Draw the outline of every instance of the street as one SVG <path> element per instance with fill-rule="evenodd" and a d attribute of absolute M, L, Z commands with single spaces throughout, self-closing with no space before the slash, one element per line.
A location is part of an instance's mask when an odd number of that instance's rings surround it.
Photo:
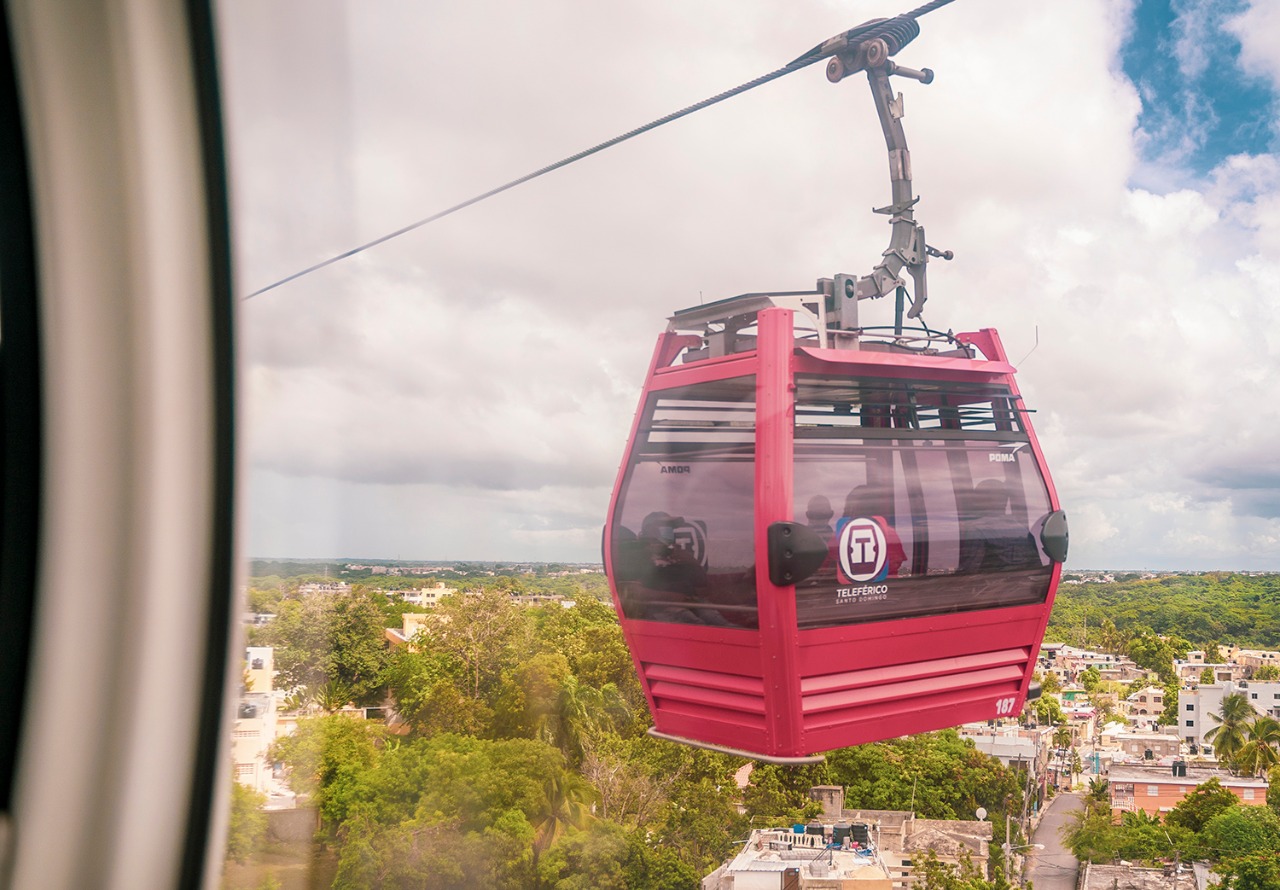
<path fill-rule="evenodd" d="M 1078 864 L 1074 856 L 1061 840 L 1060 829 L 1069 820 L 1069 814 L 1081 807 L 1081 794 L 1059 794 L 1053 799 L 1033 835 L 1031 842 L 1044 845 L 1044 850 L 1031 850 L 1028 859 L 1027 877 L 1037 890 L 1075 890 Z"/>

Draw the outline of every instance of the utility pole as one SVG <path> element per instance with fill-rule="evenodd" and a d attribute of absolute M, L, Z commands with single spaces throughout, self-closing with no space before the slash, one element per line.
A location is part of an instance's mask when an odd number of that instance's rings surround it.
<path fill-rule="evenodd" d="M 1013 880 L 1011 856 L 1012 856 L 1012 846 L 1010 834 L 1010 814 L 1006 806 L 1006 835 L 1003 850 L 1004 854 L 1003 859 L 1003 865 L 1004 875 L 1006 882 L 1012 884 Z"/>

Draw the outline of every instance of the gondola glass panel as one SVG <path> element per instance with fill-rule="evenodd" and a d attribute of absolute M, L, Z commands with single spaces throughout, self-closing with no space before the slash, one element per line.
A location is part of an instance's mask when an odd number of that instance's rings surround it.
<path fill-rule="evenodd" d="M 820 570 L 797 587 L 797 622 L 801 629 L 1045 602 L 1052 574 L 1051 562 L 1039 542 L 1039 528 L 1050 511 L 1048 492 L 1008 389 L 994 386 L 945 388 L 926 382 L 798 379 L 795 463 L 795 516 L 830 542 L 830 555 Z"/>
<path fill-rule="evenodd" d="M 631 619 L 732 628 L 756 628 L 757 622 L 753 532 L 754 528 L 755 379 L 751 376 L 655 392 L 646 404 L 615 522 L 615 579 L 623 613 Z"/>

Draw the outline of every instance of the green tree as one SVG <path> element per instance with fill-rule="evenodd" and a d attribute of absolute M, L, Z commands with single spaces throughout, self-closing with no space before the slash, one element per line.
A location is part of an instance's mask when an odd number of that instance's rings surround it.
<path fill-rule="evenodd" d="M 575 765 L 580 764 L 586 751 L 606 733 L 615 732 L 629 725 L 632 714 L 617 688 L 611 683 L 599 689 L 583 683 L 570 675 L 563 680 L 555 701 L 550 723 L 550 739 L 561 748 Z"/>
<path fill-rule="evenodd" d="M 1211 742 L 1215 751 L 1221 759 L 1231 760 L 1244 745 L 1247 739 L 1246 730 L 1255 713 L 1248 699 L 1242 693 L 1234 693 L 1224 697 L 1221 703 L 1219 713 L 1209 715 L 1219 724 L 1205 733 L 1205 740 Z"/>
<path fill-rule="evenodd" d="M 231 802 L 226 854 L 228 858 L 237 862 L 243 862 L 259 849 L 265 840 L 267 827 L 267 816 L 263 809 L 268 799 L 265 795 L 233 779 L 231 791 Z"/>
<path fill-rule="evenodd" d="M 729 852 L 734 839 L 743 837 L 750 828 L 747 819 L 739 813 L 733 796 L 727 792 L 730 785 L 717 783 L 708 777 L 699 780 L 681 783 L 678 794 L 666 808 L 659 827 L 653 833 L 662 845 L 681 850 L 683 859 L 704 874 L 722 862 Z"/>
<path fill-rule="evenodd" d="M 626 890 L 631 886 L 647 886 L 647 884 L 633 885 L 629 883 L 626 862 L 630 846 L 626 832 L 619 826 L 605 823 L 585 831 L 576 831 L 568 835 L 539 861 L 537 870 L 540 886 L 557 890 Z"/>
<path fill-rule="evenodd" d="M 362 890 L 373 886 L 385 890 L 419 890 L 425 886 L 437 890 L 469 890 L 478 886 L 500 890 L 523 890 L 534 883 L 528 851 L 532 832 L 520 812 L 503 813 L 489 830 L 467 832 L 451 821 L 417 817 L 395 825 L 384 825 L 358 820 L 348 827 L 333 885 L 334 890 Z"/>
<path fill-rule="evenodd" d="M 345 819 L 353 786 L 378 761 L 386 732 L 381 725 L 342 715 L 333 715 L 300 720 L 294 733 L 279 739 L 272 745 L 270 756 L 288 769 L 288 783 L 293 792 L 311 797 L 329 827 L 336 827 Z"/>
<path fill-rule="evenodd" d="M 533 815 L 535 834 L 534 848 L 536 853 L 541 853 L 553 845 L 570 829 L 582 829 L 591 818 L 590 807 L 595 798 L 594 789 L 580 774 L 566 770 L 557 770 L 547 777 L 544 783 L 543 805 Z"/>
<path fill-rule="evenodd" d="M 1056 748 L 1066 748 L 1071 745 L 1074 737 L 1071 728 L 1067 726 L 1059 726 L 1055 731 L 1053 735 L 1053 743 Z"/>
<path fill-rule="evenodd" d="M 1190 649 L 1190 643 L 1175 635 L 1160 636 L 1147 630 L 1129 641 L 1129 655 L 1137 665 L 1157 674 L 1164 685 L 1179 682 L 1173 664 L 1174 660 L 1185 656 Z"/>
<path fill-rule="evenodd" d="M 1119 630 L 1113 620 L 1108 617 L 1102 620 L 1099 633 L 1099 644 L 1103 651 L 1112 654 L 1121 654 L 1127 651 L 1128 636 Z"/>
<path fill-rule="evenodd" d="M 628 826 L 647 826 L 656 820 L 667 804 L 673 791 L 683 774 L 682 766 L 670 767 L 646 755 L 656 741 L 646 736 L 635 738 L 606 737 L 591 748 L 584 757 L 582 772 L 596 789 L 599 796 L 599 813 L 601 817 Z"/>
<path fill-rule="evenodd" d="M 913 810 L 924 818 L 944 819 L 969 818 L 979 806 L 986 808 L 996 822 L 1008 807 L 1021 811 L 1022 783 L 1018 775 L 993 758 L 976 750 L 970 742 L 961 739 L 953 729 L 832 751 L 827 756 L 829 783 L 846 785 L 846 805 L 852 808 Z"/>
<path fill-rule="evenodd" d="M 497 590 L 488 590 L 478 596 L 454 595 L 444 597 L 434 611 L 436 620 L 429 622 L 419 634 L 418 645 L 425 651 L 446 655 L 462 666 L 469 682 L 467 691 L 474 700 L 483 700 L 496 694 L 503 674 L 528 654 L 529 625 L 519 613 L 508 593 Z"/>
<path fill-rule="evenodd" d="M 1038 724 L 1044 726 L 1056 726 L 1066 722 L 1067 718 L 1057 697 L 1053 696 L 1043 696 L 1027 705 L 1026 710 L 1033 714 Z"/>
<path fill-rule="evenodd" d="M 1280 766 L 1273 766 L 1268 774 L 1268 786 L 1266 794 L 1266 801 L 1268 806 L 1280 816 Z"/>
<path fill-rule="evenodd" d="M 1270 716 L 1257 715 L 1248 724 L 1245 731 L 1247 740 L 1234 757 L 1234 762 L 1240 771 L 1252 776 L 1261 776 L 1280 763 L 1280 721 Z"/>
<path fill-rule="evenodd" d="M 1042 692 L 1044 696 L 1053 695 L 1061 692 L 1062 687 L 1061 682 L 1057 674 L 1051 671 L 1047 671 L 1037 676 L 1042 686 Z"/>
<path fill-rule="evenodd" d="M 1226 808 L 1211 819 L 1200 833 L 1200 840 L 1215 860 L 1227 860 L 1252 854 L 1269 852 L 1275 855 L 1275 851 L 1280 850 L 1280 817 L 1267 807 L 1253 806 L 1236 806 Z"/>
<path fill-rule="evenodd" d="M 1272 850 L 1239 856 L 1219 862 L 1213 870 L 1224 879 L 1223 887 L 1233 890 L 1276 890 L 1280 885 L 1280 858 Z"/>
<path fill-rule="evenodd" d="M 276 648 L 274 658 L 281 686 L 286 689 L 301 686 L 312 692 L 333 681 L 350 690 L 351 700 L 360 705 L 380 705 L 384 694 L 384 674 L 389 657 L 380 610 L 367 594 L 354 591 L 350 593 L 319 593 L 281 602 L 276 620 L 263 628 L 261 643 Z"/>
<path fill-rule="evenodd" d="M 821 765 L 807 766 L 784 766 L 764 763 L 754 765 L 751 771 L 749 785 L 745 790 L 743 803 L 747 814 L 755 824 L 791 824 L 808 821 L 821 813 L 821 805 L 810 798 L 809 791 L 814 785 L 826 784 L 825 768 Z"/>
<path fill-rule="evenodd" d="M 1273 664 L 1268 664 L 1258 667 L 1254 672 L 1251 679 L 1262 682 L 1267 682 L 1280 680 L 1280 666 Z"/>
<path fill-rule="evenodd" d="M 1091 665 L 1079 674 L 1078 681 L 1087 693 L 1092 693 L 1097 686 L 1101 679 L 1101 674 L 1099 670 L 1096 666 Z"/>
<path fill-rule="evenodd" d="M 447 654 L 403 647 L 395 651 L 387 672 L 388 684 L 398 712 L 415 734 L 425 736 L 447 733 L 457 733 L 480 736 L 487 735 L 494 719 L 494 711 L 486 702 L 474 700 L 469 693 L 471 687 L 465 666 Z"/>
<path fill-rule="evenodd" d="M 1234 794 L 1222 786 L 1218 778 L 1214 777 L 1199 785 L 1179 802 L 1165 817 L 1167 824 L 1182 827 L 1193 833 L 1199 833 L 1208 822 L 1225 810 L 1237 805 L 1238 800 Z"/>
<path fill-rule="evenodd" d="M 926 890 L 1005 890 L 1011 886 L 1002 872 L 997 872 L 995 877 L 991 880 L 984 879 L 979 869 L 968 856 L 964 857 L 957 866 L 941 862 L 931 849 L 913 868 L 914 886 Z"/>
<path fill-rule="evenodd" d="M 1179 695 L 1181 687 L 1177 681 L 1165 684 L 1163 691 L 1164 709 L 1157 722 L 1158 725 L 1167 726 L 1177 726 L 1179 722 Z"/>
<path fill-rule="evenodd" d="M 1215 678 L 1214 669 L 1211 667 L 1205 667 L 1202 671 L 1199 678 L 1199 683 L 1202 685 L 1213 685 L 1215 682 Z"/>

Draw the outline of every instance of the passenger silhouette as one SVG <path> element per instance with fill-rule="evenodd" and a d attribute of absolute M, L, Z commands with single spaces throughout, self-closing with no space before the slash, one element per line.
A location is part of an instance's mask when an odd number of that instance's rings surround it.
<path fill-rule="evenodd" d="M 809 501 L 806 511 L 807 525 L 821 537 L 825 543 L 830 543 L 836 534 L 830 520 L 834 517 L 834 512 L 827 497 L 823 495 L 814 495 Z"/>
<path fill-rule="evenodd" d="M 642 524 L 639 540 L 643 561 L 637 581 L 640 589 L 635 591 L 639 596 L 637 617 L 661 621 L 729 626 L 729 622 L 716 609 L 707 607 L 707 571 L 692 550 L 677 544 L 675 530 L 689 523 L 684 518 L 674 517 L 663 511 L 655 511 L 646 516 Z"/>
<path fill-rule="evenodd" d="M 1039 564 L 1040 560 L 1034 538 L 1026 526 L 1009 512 L 1010 496 L 1005 484 L 995 478 L 980 481 L 961 505 L 961 534 L 959 572 L 999 571 Z"/>

